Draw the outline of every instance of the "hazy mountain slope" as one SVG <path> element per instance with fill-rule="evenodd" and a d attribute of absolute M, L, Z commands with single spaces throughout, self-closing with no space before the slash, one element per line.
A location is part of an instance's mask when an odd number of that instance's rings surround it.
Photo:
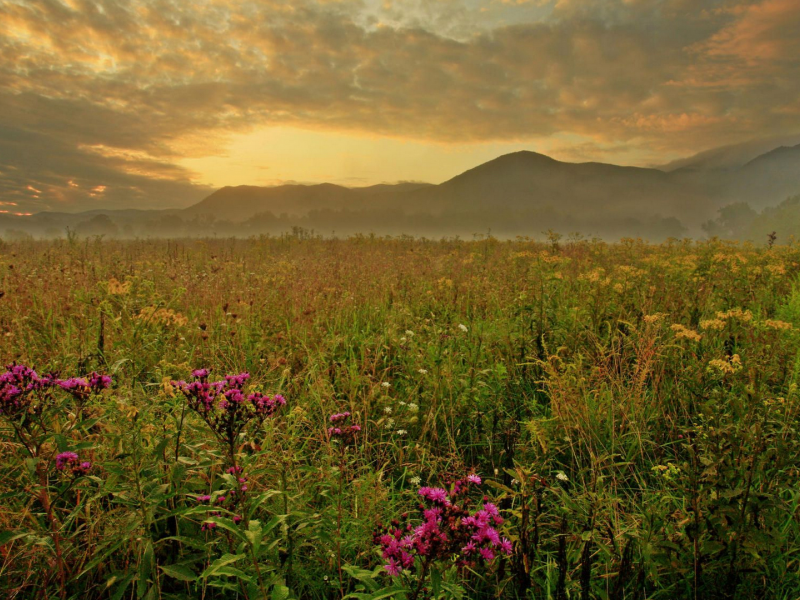
<path fill-rule="evenodd" d="M 599 163 L 564 163 L 540 154 L 524 151 L 502 156 L 472 169 L 434 188 L 423 189 L 409 196 L 408 208 L 415 211 L 432 210 L 437 212 L 497 207 L 516 209 L 551 208 L 566 213 L 577 210 L 583 215 L 594 213 L 615 213 L 621 216 L 684 216 L 689 208 L 709 214 L 713 213 L 715 203 L 696 197 L 666 173 L 655 169 L 624 167 Z"/>
<path fill-rule="evenodd" d="M 703 235 L 699 225 L 716 217 L 719 208 L 735 202 L 747 202 L 755 209 L 772 206 L 800 192 L 800 145 L 773 148 L 735 168 L 729 165 L 735 153 L 741 160 L 743 149 L 720 149 L 710 160 L 670 171 L 595 163 L 565 163 L 528 150 L 505 155 L 475 167 L 439 185 L 409 182 L 350 188 L 332 184 L 224 187 L 187 209 L 143 210 L 97 210 L 80 213 L 39 213 L 30 217 L 0 216 L 0 230 L 24 230 L 35 234 L 57 235 L 67 227 L 76 231 L 129 235 L 163 235 L 231 233 L 244 236 L 264 230 L 281 231 L 298 224 L 319 230 L 354 231 L 390 230 L 394 233 L 462 234 L 488 228 L 498 231 L 525 231 L 543 226 L 587 233 L 601 231 L 608 236 L 653 232 L 655 236 L 673 235 L 685 225 L 688 235 Z M 700 165 L 721 164 L 727 160 L 728 168 L 706 168 Z"/>
<path fill-rule="evenodd" d="M 679 159 L 657 167 L 658 169 L 670 172 L 682 169 L 697 171 L 718 170 L 731 170 L 740 168 L 757 157 L 781 146 L 793 146 L 800 143 L 800 132 L 789 135 L 752 140 L 747 142 L 715 148 L 701 152 L 690 157 Z"/>
<path fill-rule="evenodd" d="M 219 219 L 237 221 L 246 219 L 260 213 L 267 212 L 274 214 L 302 215 L 314 210 L 329 209 L 339 210 L 346 209 L 358 210 L 376 206 L 387 207 L 398 203 L 397 195 L 414 191 L 430 186 L 430 184 L 420 183 L 381 184 L 359 188 L 349 188 L 327 183 L 312 185 L 291 184 L 272 187 L 245 186 L 225 187 L 215 192 L 199 203 L 183 210 L 185 216 L 212 215 Z"/>
<path fill-rule="evenodd" d="M 754 159 L 737 171 L 731 183 L 730 195 L 741 201 L 748 202 L 753 208 L 758 209 L 775 205 L 786 198 L 800 193 L 800 144 L 792 147 L 780 147 Z"/>

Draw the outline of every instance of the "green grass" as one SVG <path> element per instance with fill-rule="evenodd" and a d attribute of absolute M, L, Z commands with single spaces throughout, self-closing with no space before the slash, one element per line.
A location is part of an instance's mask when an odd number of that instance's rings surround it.
<path fill-rule="evenodd" d="M 7 598 L 423 598 L 635 599 L 800 598 L 798 358 L 800 248 L 675 241 L 656 246 L 639 242 L 434 241 L 402 239 L 299 240 L 287 237 L 244 240 L 19 242 L 0 244 L 0 359 L 69 377 L 96 371 L 112 375 L 114 384 L 80 411 L 66 394 L 56 394 L 42 414 L 28 417 L 38 448 L 27 454 L 9 416 L 0 415 L 0 593 Z M 438 487 L 474 471 L 484 478 L 483 492 L 502 508 L 501 534 L 514 542 L 514 554 L 471 570 L 440 560 L 426 573 L 425 592 L 415 596 L 415 574 L 394 580 L 384 572 L 372 530 L 416 507 L 418 484 Z M 226 451 L 170 384 L 200 367 L 211 368 L 215 377 L 248 371 L 253 389 L 285 395 L 288 406 L 237 442 L 236 455 L 248 478 L 243 525 L 210 514 L 194 497 L 228 489 Z M 345 451 L 327 439 L 328 415 L 344 409 L 363 427 L 357 444 Z M 54 471 L 53 456 L 70 449 L 95 463 L 89 476 L 72 479 Z M 200 531 L 209 518 L 218 522 L 216 530 Z"/>

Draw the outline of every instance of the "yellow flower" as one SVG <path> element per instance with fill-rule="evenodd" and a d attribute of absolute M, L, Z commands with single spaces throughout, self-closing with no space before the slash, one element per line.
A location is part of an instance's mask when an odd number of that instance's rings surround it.
<path fill-rule="evenodd" d="M 675 333 L 675 337 L 678 339 L 687 339 L 698 342 L 702 339 L 702 335 L 695 331 L 687 328 L 680 324 L 674 324 L 670 327 Z"/>

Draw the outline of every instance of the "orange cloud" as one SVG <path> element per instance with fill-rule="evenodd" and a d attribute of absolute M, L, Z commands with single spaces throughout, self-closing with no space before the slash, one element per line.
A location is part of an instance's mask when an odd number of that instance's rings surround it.
<path fill-rule="evenodd" d="M 381 3 L 248 0 L 232 3 L 223 0 L 158 2 L 97 0 L 0 2 L 0 129 L 0 166 L 10 170 L 0 188 L 10 198 L 31 201 L 25 187 L 64 189 L 65 203 L 83 197 L 102 184 L 109 202 L 188 202 L 206 189 L 193 184 L 197 174 L 178 164 L 185 159 L 223 155 L 230 136 L 278 126 L 415 140 L 431 144 L 506 144 L 568 136 L 593 142 L 574 151 L 573 155 L 614 156 L 612 148 L 639 149 L 643 162 L 659 152 L 669 156 L 753 137 L 798 129 L 800 7 L 795 0 L 727 0 L 719 10 L 717 0 L 666 0 L 483 2 L 484 13 L 462 0 Z M 536 22 L 521 18 L 539 8 Z M 502 10 L 503 22 L 491 20 L 495 10 Z"/>

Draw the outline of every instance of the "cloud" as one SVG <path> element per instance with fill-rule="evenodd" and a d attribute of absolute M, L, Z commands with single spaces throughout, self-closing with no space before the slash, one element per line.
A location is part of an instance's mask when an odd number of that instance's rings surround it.
<path fill-rule="evenodd" d="M 366 133 L 442 143 L 516 141 L 568 133 L 590 139 L 593 148 L 638 147 L 674 154 L 799 128 L 800 69 L 798 36 L 800 12 L 795 0 L 752 2 L 697 0 L 569 0 L 501 3 L 433 2 L 285 2 L 274 0 L 181 2 L 165 0 L 29 0 L 23 3 L 0 0 L 0 125 L 7 134 L 0 138 L 0 198 L 48 207 L 47 189 L 36 199 L 25 196 L 26 185 L 49 185 L 60 191 L 65 207 L 96 203 L 86 190 L 105 185 L 104 203 L 143 203 L 184 205 L 206 190 L 192 183 L 196 174 L 175 165 L 180 158 L 218 154 L 229 134 L 274 125 Z M 536 21 L 507 22 L 527 4 L 540 11 Z M 573 154 L 585 155 L 586 145 Z"/>

